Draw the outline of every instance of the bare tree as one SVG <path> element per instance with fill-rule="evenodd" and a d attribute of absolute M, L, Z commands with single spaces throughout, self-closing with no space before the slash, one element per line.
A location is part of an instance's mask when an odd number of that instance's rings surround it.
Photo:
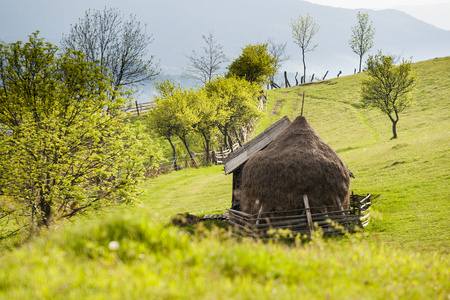
<path fill-rule="evenodd" d="M 295 43 L 301 48 L 302 54 L 303 66 L 304 68 L 303 77 L 301 81 L 302 83 L 306 82 L 306 72 L 305 53 L 308 52 L 314 51 L 318 44 L 312 44 L 312 40 L 314 36 L 318 31 L 319 27 L 312 17 L 308 14 L 305 18 L 299 15 L 299 19 L 291 21 L 292 32 Z"/>
<path fill-rule="evenodd" d="M 206 37 L 206 35 L 202 35 L 203 40 L 205 41 L 206 45 L 202 47 L 203 51 L 202 55 L 199 56 L 194 50 L 190 56 L 186 56 L 189 61 L 189 65 L 186 69 L 185 75 L 189 77 L 200 81 L 204 84 L 210 81 L 218 72 L 221 68 L 222 63 L 229 61 L 223 52 L 223 46 L 217 42 L 214 38 L 213 33 L 210 32 Z"/>
<path fill-rule="evenodd" d="M 281 44 L 283 43 L 277 44 L 271 39 L 269 39 L 268 42 L 268 50 L 269 52 L 275 60 L 275 64 L 276 72 L 277 74 L 279 70 L 284 63 L 285 62 L 290 59 L 290 55 L 286 54 L 286 49 L 287 43 Z M 274 80 L 275 73 L 270 76 L 270 81 L 273 82 Z"/>
<path fill-rule="evenodd" d="M 371 49 L 373 45 L 373 41 L 375 30 L 372 26 L 372 22 L 369 23 L 369 15 L 366 13 L 357 12 L 357 16 L 358 20 L 358 24 L 352 28 L 352 35 L 349 41 L 350 46 L 353 52 L 357 54 L 360 58 L 359 63 L 359 73 L 361 70 L 363 55 Z"/>
<path fill-rule="evenodd" d="M 79 19 L 78 23 L 72 26 L 70 33 L 62 37 L 61 44 L 64 50 L 69 48 L 83 52 L 85 54 L 88 61 L 100 64 L 104 69 L 103 73 L 112 79 L 114 87 L 122 86 L 128 89 L 141 86 L 150 81 L 159 74 L 159 64 L 155 63 L 153 55 L 148 58 L 148 46 L 153 42 L 152 35 L 146 34 L 146 24 L 142 27 L 134 15 L 130 15 L 129 20 L 124 20 L 123 15 L 115 8 L 106 8 L 102 11 L 96 10 L 87 10 L 83 19 Z"/>

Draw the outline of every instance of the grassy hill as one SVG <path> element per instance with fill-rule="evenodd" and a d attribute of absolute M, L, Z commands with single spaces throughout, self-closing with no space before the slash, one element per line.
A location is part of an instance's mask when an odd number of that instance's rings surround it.
<path fill-rule="evenodd" d="M 358 193 L 370 193 L 376 195 L 374 209 L 380 212 L 382 219 L 373 222 L 368 229 L 377 238 L 402 246 L 420 249 L 438 249 L 449 252 L 450 235 L 448 217 L 450 210 L 450 163 L 448 153 L 450 146 L 450 58 L 446 57 L 415 64 L 414 69 L 418 75 L 419 83 L 413 94 L 415 104 L 401 114 L 398 126 L 399 138 L 392 141 L 391 123 L 387 116 L 375 109 L 362 109 L 359 104 L 359 86 L 362 74 L 335 79 L 307 86 L 274 91 L 269 94 L 268 118 L 262 120 L 258 129 L 261 130 L 282 116 L 286 115 L 292 118 L 299 114 L 301 107 L 301 94 L 306 91 L 304 114 L 323 139 L 337 151 L 356 177 L 352 182 L 351 189 Z"/>
<path fill-rule="evenodd" d="M 76 222 L 72 225 L 56 228 L 17 250 L 0 253 L 0 298 L 11 299 L 45 298 L 58 299 L 103 298 L 202 299 L 298 299 L 299 294 L 305 298 L 366 299 L 400 298 L 405 299 L 447 299 L 450 295 L 450 239 L 448 215 L 450 211 L 450 162 L 447 154 L 450 144 L 450 72 L 450 57 L 414 64 L 414 70 L 418 73 L 419 83 L 414 93 L 414 105 L 402 114 L 398 126 L 399 139 L 391 140 L 391 122 L 377 110 L 361 108 L 359 104 L 359 83 L 363 75 L 359 74 L 302 86 L 270 91 L 266 116 L 260 120 L 256 134 L 286 114 L 292 119 L 300 113 L 302 92 L 306 93 L 304 114 L 322 138 L 336 150 L 355 175 L 351 187 L 355 193 L 373 193 L 375 217 L 363 233 L 329 240 L 318 237 L 307 243 L 297 240 L 290 244 L 234 239 L 229 232 L 200 230 L 193 236 L 178 228 L 164 227 L 168 219 L 176 213 L 189 212 L 199 215 L 224 211 L 231 204 L 231 176 L 224 176 L 222 166 L 196 169 L 186 169 L 143 182 L 139 205 L 121 208 Z"/>

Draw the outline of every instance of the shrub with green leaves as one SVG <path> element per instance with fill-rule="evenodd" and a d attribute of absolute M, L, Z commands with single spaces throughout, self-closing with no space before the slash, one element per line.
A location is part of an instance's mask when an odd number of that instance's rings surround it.
<path fill-rule="evenodd" d="M 0 234 L 2 238 L 21 233 L 32 234 L 62 218 L 69 218 L 86 211 L 120 203 L 132 201 L 135 190 L 135 184 L 142 168 L 140 147 L 143 138 L 124 121 L 121 110 L 125 102 L 120 91 L 114 90 L 100 68 L 86 61 L 83 54 L 69 50 L 60 54 L 58 48 L 38 37 L 38 33 L 34 33 L 25 44 L 19 42 L 0 46 Z"/>
<path fill-rule="evenodd" d="M 268 43 L 258 43 L 254 45 L 250 44 L 243 48 L 241 55 L 232 62 L 228 67 L 228 72 L 227 77 L 237 76 L 253 83 L 257 83 L 261 84 L 268 81 L 269 77 L 277 73 L 276 66 L 276 60 L 269 52 L 268 47 Z"/>

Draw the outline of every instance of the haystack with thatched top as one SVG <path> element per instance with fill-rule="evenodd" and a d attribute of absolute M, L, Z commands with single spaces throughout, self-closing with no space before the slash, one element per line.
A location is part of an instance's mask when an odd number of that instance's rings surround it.
<path fill-rule="evenodd" d="M 336 152 L 321 139 L 303 116 L 299 116 L 264 149 L 253 155 L 245 165 L 242 171 L 242 191 L 241 208 L 244 213 L 255 214 L 262 212 L 268 212 L 298 210 L 304 209 L 303 195 L 307 195 L 310 208 L 318 207 L 313 212 L 337 211 L 341 209 L 339 201 L 344 208 L 348 207 L 350 190 L 350 174 L 347 167 Z"/>

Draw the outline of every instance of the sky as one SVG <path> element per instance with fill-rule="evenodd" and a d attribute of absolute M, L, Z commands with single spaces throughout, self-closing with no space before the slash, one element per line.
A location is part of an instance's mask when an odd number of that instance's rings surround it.
<path fill-rule="evenodd" d="M 450 1 L 440 0 L 305 0 L 312 3 L 314 3 L 329 6 L 347 8 L 356 9 L 356 8 L 379 9 L 384 9 L 393 8 L 397 6 L 411 6 L 426 5 L 435 4 L 450 3 Z"/>
<path fill-rule="evenodd" d="M 450 0 L 306 0 L 306 1 L 317 4 L 328 6 L 338 7 L 352 9 L 372 9 L 376 10 L 385 9 L 396 9 L 404 12 L 418 19 L 442 29 L 446 30 L 450 30 Z"/>

